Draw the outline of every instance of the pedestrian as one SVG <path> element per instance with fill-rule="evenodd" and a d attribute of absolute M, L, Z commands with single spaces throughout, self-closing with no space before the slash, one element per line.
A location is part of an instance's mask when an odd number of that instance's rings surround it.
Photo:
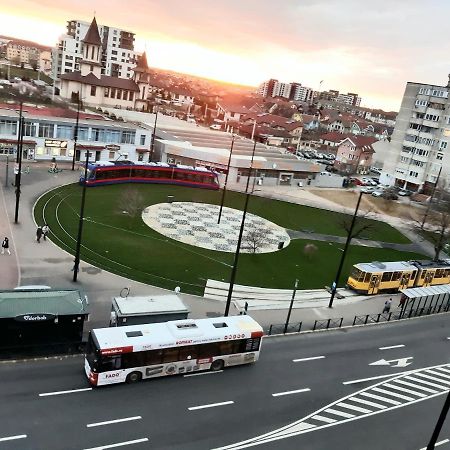
<path fill-rule="evenodd" d="M 389 300 L 386 300 L 382 313 L 389 313 L 391 308 L 392 298 L 389 298 Z"/>
<path fill-rule="evenodd" d="M 38 243 L 40 243 L 40 240 L 43 234 L 43 231 L 41 226 L 38 226 L 36 233 L 36 238 Z"/>
<path fill-rule="evenodd" d="M 9 256 L 11 254 L 9 248 L 9 239 L 6 237 L 5 237 L 2 243 L 1 248 L 2 246 L 1 254 L 4 254 L 6 250 Z"/>
<path fill-rule="evenodd" d="M 403 307 L 406 301 L 406 296 L 402 294 L 399 304 L 400 309 L 402 307 Z"/>
<path fill-rule="evenodd" d="M 48 235 L 50 230 L 49 229 L 48 225 L 46 223 L 42 228 L 42 234 L 44 241 L 45 241 Z"/>

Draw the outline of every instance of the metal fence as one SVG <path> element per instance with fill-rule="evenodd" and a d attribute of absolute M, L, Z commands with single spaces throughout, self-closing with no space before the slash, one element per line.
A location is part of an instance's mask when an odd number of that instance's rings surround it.
<path fill-rule="evenodd" d="M 334 328 L 332 329 L 339 328 L 342 326 L 343 320 L 345 318 L 330 318 L 332 319 L 316 320 L 313 327 L 313 331 L 327 329 Z"/>
<path fill-rule="evenodd" d="M 277 334 L 284 334 L 285 332 L 285 324 L 271 324 L 269 328 L 267 333 L 268 335 Z M 301 322 L 294 324 L 290 324 L 287 326 L 286 333 L 291 333 L 300 332 L 302 327 L 302 322 Z"/>

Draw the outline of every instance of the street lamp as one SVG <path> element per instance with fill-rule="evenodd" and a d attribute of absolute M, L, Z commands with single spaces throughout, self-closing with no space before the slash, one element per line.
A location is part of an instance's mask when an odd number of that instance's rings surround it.
<path fill-rule="evenodd" d="M 158 116 L 158 109 L 156 109 L 155 118 L 152 136 L 151 141 L 151 150 L 149 158 L 149 162 L 152 162 L 153 158 L 154 150 L 154 145 L 156 129 L 157 122 Z"/>
<path fill-rule="evenodd" d="M 252 154 L 246 186 L 246 198 L 244 208 L 238 239 L 232 270 L 230 280 L 229 288 L 224 316 L 228 316 L 231 302 L 234 285 L 237 272 L 238 262 L 239 258 L 242 239 L 245 226 L 245 222 L 249 200 L 250 194 L 253 193 L 248 191 L 250 179 L 252 173 L 254 156 L 256 147 L 256 140 L 254 143 Z"/>
<path fill-rule="evenodd" d="M 19 127 L 18 131 L 17 148 L 16 163 L 15 186 L 16 202 L 15 206 L 15 210 L 14 223 L 16 224 L 18 223 L 19 205 L 20 201 L 21 175 L 22 157 L 23 143 L 23 134 L 24 130 L 23 124 L 24 120 L 23 115 L 23 103 L 24 102 L 20 101 L 19 120 L 18 127 Z"/>
<path fill-rule="evenodd" d="M 80 213 L 78 232 L 76 246 L 75 258 L 73 272 L 74 272 L 73 277 L 73 281 L 76 282 L 79 268 L 80 259 L 80 255 L 82 235 L 84 216 L 85 199 L 86 193 L 87 177 L 89 158 L 90 154 L 88 149 L 86 149 L 86 155 L 84 175 L 84 179 L 82 191 L 82 196 L 81 200 Z"/>
<path fill-rule="evenodd" d="M 296 279 L 292 296 L 288 313 L 284 329 L 284 334 L 286 334 L 290 319 L 291 313 L 292 310 L 295 297 L 298 286 L 298 279 Z"/>
<path fill-rule="evenodd" d="M 450 391 L 447 396 L 437 422 L 431 438 L 426 448 L 426 450 L 434 450 L 436 445 L 437 440 L 449 409 L 450 409 Z"/>
<path fill-rule="evenodd" d="M 77 99 L 77 110 L 76 123 L 74 133 L 74 146 L 73 151 L 72 166 L 71 170 L 74 171 L 76 155 L 78 137 L 79 125 L 80 105 L 80 97 L 78 94 Z"/>
<path fill-rule="evenodd" d="M 221 217 L 224 203 L 227 185 L 228 178 L 229 174 L 231 160 L 233 149 L 235 137 L 233 134 L 232 138 L 230 152 L 227 167 L 226 177 L 225 180 L 222 194 L 221 203 L 218 219 L 218 224 L 220 224 Z"/>
<path fill-rule="evenodd" d="M 335 295 L 336 295 L 337 287 L 343 266 L 346 255 L 350 242 L 352 238 L 352 232 L 355 224 L 358 211 L 361 200 L 363 193 L 364 192 L 360 191 L 356 206 L 350 227 L 345 245 L 337 272 L 336 276 L 331 288 L 331 295 L 328 307 L 332 308 L 333 303 Z"/>

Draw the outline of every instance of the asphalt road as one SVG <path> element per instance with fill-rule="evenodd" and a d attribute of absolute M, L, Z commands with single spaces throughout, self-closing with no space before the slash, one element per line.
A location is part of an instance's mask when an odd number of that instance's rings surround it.
<path fill-rule="evenodd" d="M 145 381 L 135 385 L 119 385 L 90 389 L 84 375 L 82 358 L 76 357 L 0 364 L 0 450 L 105 449 L 109 448 L 202 450 L 226 447 L 232 444 L 242 443 L 228 448 L 248 448 L 242 442 L 272 432 L 276 439 L 252 441 L 258 449 L 337 449 L 348 450 L 373 449 L 418 450 L 426 446 L 450 385 L 450 341 L 449 316 L 445 314 L 397 323 L 295 336 L 265 338 L 260 360 L 254 365 L 226 369 L 222 372 L 185 377 L 181 376 Z M 445 424 L 439 440 L 450 439 L 450 426 Z M 402 376 L 393 382 L 391 377 L 409 371 L 416 371 Z M 368 365 L 381 360 L 392 361 L 383 365 Z M 450 443 L 444 443 L 437 448 L 450 449 Z M 439 366 L 428 371 L 423 368 Z"/>

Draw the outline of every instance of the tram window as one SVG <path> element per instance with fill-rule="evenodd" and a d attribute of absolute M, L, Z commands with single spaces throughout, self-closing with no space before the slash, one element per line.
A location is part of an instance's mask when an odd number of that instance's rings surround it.
<path fill-rule="evenodd" d="M 422 279 L 425 278 L 427 272 L 428 271 L 424 270 L 421 272 L 421 276 L 420 276 Z"/>
<path fill-rule="evenodd" d="M 434 276 L 434 278 L 442 278 L 443 276 L 443 274 L 444 270 L 440 269 L 436 269 Z"/>
<path fill-rule="evenodd" d="M 401 272 L 394 272 L 392 277 L 391 281 L 397 281 L 399 280 L 401 276 Z"/>
<path fill-rule="evenodd" d="M 369 282 L 371 277 L 371 273 L 366 273 L 364 278 L 364 282 L 367 283 Z"/>
<path fill-rule="evenodd" d="M 360 277 L 362 273 L 362 271 L 356 268 L 353 268 L 353 269 L 350 276 L 356 280 L 358 280 Z"/>
<path fill-rule="evenodd" d="M 417 272 L 418 271 L 414 270 L 411 275 L 411 279 L 414 280 L 416 278 Z"/>
<path fill-rule="evenodd" d="M 382 282 L 386 282 L 390 281 L 392 276 L 392 272 L 384 272 L 382 276 Z"/>

